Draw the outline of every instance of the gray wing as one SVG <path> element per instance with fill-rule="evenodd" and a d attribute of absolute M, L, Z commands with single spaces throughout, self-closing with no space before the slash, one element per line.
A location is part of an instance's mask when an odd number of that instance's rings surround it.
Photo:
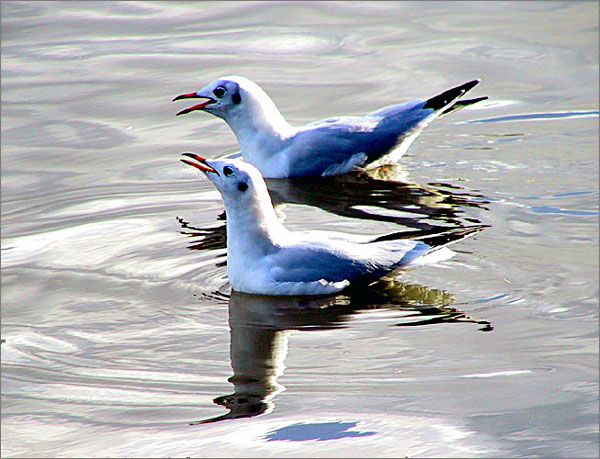
<path fill-rule="evenodd" d="M 350 170 L 354 166 L 362 166 L 380 158 L 395 148 L 407 137 L 419 129 L 421 123 L 434 113 L 433 109 L 422 109 L 426 102 L 418 100 L 388 107 L 363 117 L 353 117 L 333 118 L 303 126 L 295 136 L 287 141 L 283 148 L 292 159 L 291 169 L 297 176 L 321 174 L 333 165 L 343 165 L 350 161 Z"/>
<path fill-rule="evenodd" d="M 366 263 L 362 260 L 355 260 L 326 251 L 310 249 L 289 248 L 281 251 L 277 255 L 277 259 L 274 264 L 278 267 L 272 271 L 274 279 L 279 282 L 313 282 L 323 279 L 329 282 L 338 282 L 346 280 L 351 282 L 363 276 L 367 276 L 378 268 L 375 263 Z"/>
<path fill-rule="evenodd" d="M 288 152 L 292 162 L 290 169 L 296 176 L 341 173 L 346 172 L 357 166 L 362 166 L 380 159 L 398 147 L 410 137 L 406 144 L 406 148 L 414 138 L 433 119 L 488 98 L 486 97 L 460 101 L 458 100 L 481 81 L 476 79 L 450 89 L 427 100 L 415 100 L 401 104 L 388 106 L 362 117 L 353 117 L 333 118 L 306 125 L 283 147 Z"/>
<path fill-rule="evenodd" d="M 409 263 L 431 250 L 430 246 L 422 242 L 401 240 L 359 244 L 346 241 L 335 241 L 331 244 L 311 246 L 303 244 L 279 250 L 273 257 L 272 262 L 273 268 L 272 272 L 274 279 L 278 282 L 314 282 L 323 279 L 328 282 L 338 282 L 345 281 L 354 282 L 359 280 L 369 282 L 377 279 L 399 267 Z"/>

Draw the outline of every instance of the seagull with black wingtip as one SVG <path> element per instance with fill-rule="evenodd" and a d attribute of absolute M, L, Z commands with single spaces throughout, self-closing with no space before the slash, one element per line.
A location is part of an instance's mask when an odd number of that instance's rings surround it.
<path fill-rule="evenodd" d="M 479 83 L 479 79 L 470 81 L 426 100 L 414 100 L 401 104 L 388 106 L 363 116 L 348 116 L 326 119 L 295 128 L 286 121 L 272 100 L 260 86 L 245 77 L 237 76 L 228 76 L 217 79 L 198 91 L 179 95 L 174 100 L 197 98 L 206 99 L 202 102 L 180 111 L 177 116 L 199 110 L 207 112 L 223 119 L 235 133 L 244 159 L 258 168 L 264 177 L 275 178 L 334 175 L 347 173 L 358 168 L 369 168 L 398 161 L 422 130 L 434 119 L 486 99 L 486 96 L 467 100 L 460 100 L 463 95 Z"/>
<path fill-rule="evenodd" d="M 450 258 L 454 253 L 447 246 L 482 230 L 487 226 L 476 226 L 450 229 L 433 235 L 428 235 L 419 240 L 407 239 L 401 234 L 389 234 L 377 237 L 326 231 L 290 231 L 284 226 L 275 213 L 264 179 L 255 167 L 243 160 L 208 160 L 194 153 L 184 153 L 183 162 L 203 172 L 216 187 L 220 193 L 224 202 L 227 218 L 227 264 L 229 281 L 234 291 L 253 294 L 276 295 L 319 295 L 336 293 L 354 284 L 369 284 L 401 268 L 435 262 Z"/>

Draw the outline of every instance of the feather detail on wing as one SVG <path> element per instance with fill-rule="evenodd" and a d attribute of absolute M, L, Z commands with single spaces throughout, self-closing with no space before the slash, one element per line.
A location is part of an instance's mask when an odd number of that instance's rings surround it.
<path fill-rule="evenodd" d="M 329 282 L 324 279 L 317 280 L 319 281 L 305 282 L 278 282 L 273 288 L 272 295 L 282 294 L 287 296 L 302 295 L 326 295 L 340 292 L 350 285 L 350 281 L 346 280 L 335 282 Z"/>

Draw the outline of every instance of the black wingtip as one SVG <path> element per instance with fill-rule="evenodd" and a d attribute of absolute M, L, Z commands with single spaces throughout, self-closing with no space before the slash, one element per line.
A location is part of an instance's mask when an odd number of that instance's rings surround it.
<path fill-rule="evenodd" d="M 423 237 L 418 239 L 435 249 L 438 249 L 459 241 L 491 227 L 490 225 L 478 225 L 452 229 L 441 233 Z"/>
<path fill-rule="evenodd" d="M 368 242 L 376 242 L 405 239 L 419 240 L 434 248 L 440 248 L 451 243 L 456 242 L 491 227 L 490 225 L 473 225 L 471 226 L 446 229 L 434 228 L 427 230 L 421 230 L 397 232 L 384 235 Z"/>
<path fill-rule="evenodd" d="M 477 85 L 481 82 L 481 79 L 480 78 L 476 78 L 476 79 L 470 81 L 462 85 L 463 89 L 464 87 L 465 92 L 468 91 Z"/>
<path fill-rule="evenodd" d="M 481 96 L 481 97 L 465 100 L 461 100 L 457 101 L 455 105 L 459 105 L 464 106 L 471 105 L 478 102 L 489 99 L 489 97 L 487 96 Z"/>
<path fill-rule="evenodd" d="M 432 109 L 436 111 L 448 106 L 474 87 L 482 81 L 478 78 L 448 90 L 427 100 L 422 109 Z"/>
<path fill-rule="evenodd" d="M 456 101 L 453 105 L 447 108 L 442 112 L 440 116 L 443 116 L 448 114 L 459 110 L 463 108 L 488 99 L 488 96 L 484 96 L 476 98 L 465 100 L 460 100 Z"/>

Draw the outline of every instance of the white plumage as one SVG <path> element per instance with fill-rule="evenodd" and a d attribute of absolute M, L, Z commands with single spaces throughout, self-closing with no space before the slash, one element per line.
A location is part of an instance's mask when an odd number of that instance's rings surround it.
<path fill-rule="evenodd" d="M 202 110 L 221 118 L 228 123 L 236 136 L 244 159 L 256 166 L 264 177 L 273 178 L 308 176 L 322 176 L 346 173 L 359 167 L 365 168 L 398 161 L 421 131 L 435 118 L 488 98 L 484 97 L 468 100 L 458 100 L 468 91 L 478 84 L 480 80 L 474 80 L 446 91 L 427 100 L 415 100 L 397 105 L 391 105 L 363 116 L 347 116 L 328 119 L 298 127 L 289 124 L 263 89 L 249 79 L 239 76 L 229 76 L 217 79 L 199 91 L 180 95 L 173 99 L 204 98 L 204 102 L 180 111 L 178 115 L 197 110 Z"/>
<path fill-rule="evenodd" d="M 425 260 L 434 261 L 451 256 L 453 252 L 442 247 L 480 231 L 484 226 L 454 229 L 419 240 L 409 240 L 397 235 L 387 235 L 378 237 L 353 235 L 339 232 L 309 231 L 293 232 L 284 227 L 275 212 L 263 178 L 258 170 L 250 164 L 240 160 L 209 160 L 192 153 L 183 154 L 195 160 L 181 159 L 185 163 L 203 171 L 221 193 L 226 208 L 227 226 L 227 260 L 229 281 L 234 290 L 247 293 L 271 295 L 318 295 L 338 292 L 348 287 L 352 283 L 370 283 L 401 267 L 421 264 Z"/>

